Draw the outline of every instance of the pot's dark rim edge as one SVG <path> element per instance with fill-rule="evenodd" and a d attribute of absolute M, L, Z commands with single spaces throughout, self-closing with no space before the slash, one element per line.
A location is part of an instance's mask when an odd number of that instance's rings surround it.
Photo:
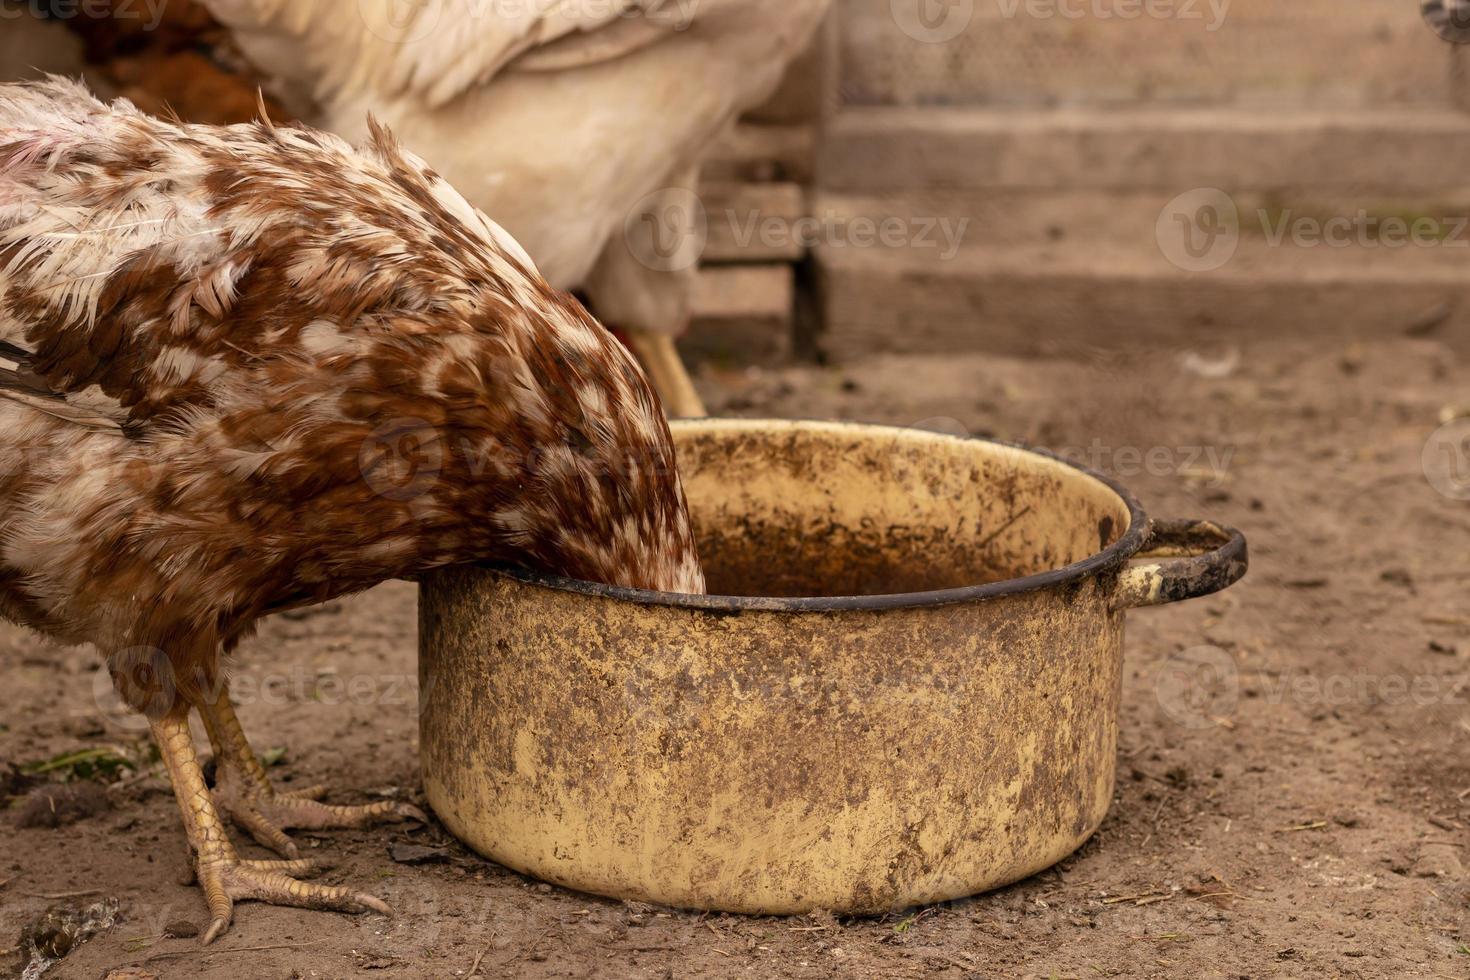
<path fill-rule="evenodd" d="M 1115 479 L 1048 450 L 1002 440 L 965 436 L 885 425 L 824 420 L 686 419 L 685 423 L 781 424 L 794 427 L 819 426 L 890 433 L 912 433 L 1008 448 L 1054 461 L 1101 483 L 1117 494 L 1130 511 L 1130 529 L 1109 547 L 1074 564 L 1029 576 L 981 585 L 935 591 L 863 596 L 779 598 L 678 594 L 607 585 L 497 565 L 478 566 L 521 583 L 554 590 L 650 606 L 673 607 L 720 613 L 879 611 L 949 605 L 1042 591 L 1066 586 L 1121 567 L 1144 547 L 1149 531 L 1149 517 L 1135 497 Z"/>

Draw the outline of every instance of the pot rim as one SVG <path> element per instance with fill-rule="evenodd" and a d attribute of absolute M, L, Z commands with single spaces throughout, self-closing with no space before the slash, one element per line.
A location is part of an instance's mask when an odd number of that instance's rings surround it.
<path fill-rule="evenodd" d="M 980 585 L 921 592 L 835 597 L 757 597 L 679 594 L 608 585 L 500 565 L 482 566 L 500 575 L 531 586 L 653 607 L 668 607 L 727 614 L 751 611 L 802 613 L 897 610 L 951 605 L 1048 590 L 1066 586 L 1121 567 L 1142 550 L 1149 534 L 1149 517 L 1137 499 L 1115 479 L 1050 451 L 1013 442 L 871 423 L 839 422 L 829 420 L 687 419 L 672 423 L 674 427 L 714 424 L 733 427 L 779 427 L 791 429 L 856 429 L 887 433 L 918 433 L 932 438 L 979 443 L 1011 449 L 1058 463 L 1107 487 L 1123 501 L 1130 514 L 1130 527 L 1109 547 L 1067 566 L 1023 577 Z"/>

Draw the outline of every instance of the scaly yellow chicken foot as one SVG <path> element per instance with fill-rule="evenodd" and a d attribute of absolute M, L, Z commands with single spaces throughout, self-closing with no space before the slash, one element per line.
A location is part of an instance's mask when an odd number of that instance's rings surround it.
<path fill-rule="evenodd" d="M 707 416 L 707 411 L 678 352 L 674 339 L 665 335 L 627 328 L 623 331 L 628 339 L 628 344 L 644 367 L 653 386 L 660 395 L 667 413 L 671 418 L 702 418 Z"/>
<path fill-rule="evenodd" d="M 427 824 L 427 817 L 419 809 L 407 803 L 385 802 L 360 806 L 333 806 L 320 802 L 326 787 L 318 786 L 283 793 L 272 786 L 264 768 L 249 743 L 227 693 L 222 693 L 214 702 L 203 705 L 200 710 L 216 758 L 216 782 L 213 793 L 217 807 L 260 844 L 291 860 L 300 857 L 299 848 L 284 831 L 291 828 L 312 830 L 367 827 L 375 824 L 416 820 Z"/>
<path fill-rule="evenodd" d="M 186 705 L 149 724 L 170 777 L 182 815 L 193 858 L 195 876 L 203 890 L 211 919 L 202 941 L 207 946 L 229 929 L 235 901 L 252 900 L 278 905 L 310 909 L 349 912 L 375 911 L 391 915 L 391 909 L 378 898 L 344 888 L 302 882 L 295 877 L 320 870 L 312 860 L 246 861 L 238 858 L 207 786 L 193 744 Z"/>

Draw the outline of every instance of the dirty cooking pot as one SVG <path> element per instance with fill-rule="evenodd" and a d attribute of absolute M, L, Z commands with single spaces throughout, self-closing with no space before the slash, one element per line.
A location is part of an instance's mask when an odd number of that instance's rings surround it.
<path fill-rule="evenodd" d="M 875 913 L 971 895 L 1030 876 L 1073 852 L 1103 821 L 1113 791 L 1125 610 L 1214 593 L 1243 577 L 1248 562 L 1241 534 L 1209 523 L 1151 523 L 1135 500 L 1113 482 L 1055 458 L 1002 444 L 911 430 L 829 423 L 695 421 L 673 427 L 712 596 L 678 597 L 490 568 L 447 569 L 424 582 L 422 604 L 422 769 L 428 800 L 450 831 L 485 856 L 546 881 L 597 894 L 675 906 L 749 913 Z"/>

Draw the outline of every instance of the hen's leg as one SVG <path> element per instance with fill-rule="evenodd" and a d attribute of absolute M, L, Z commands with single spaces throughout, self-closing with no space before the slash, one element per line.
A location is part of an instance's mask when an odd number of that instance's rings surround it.
<path fill-rule="evenodd" d="M 676 347 L 675 340 L 689 325 L 700 260 L 706 243 L 699 196 L 699 168 L 694 166 L 669 174 L 662 189 L 644 198 L 630 221 L 607 243 L 583 285 L 591 307 L 598 318 L 621 334 L 644 368 L 668 415 L 675 418 L 696 418 L 708 415 Z"/>
<path fill-rule="evenodd" d="M 311 860 L 271 861 L 242 861 L 236 854 L 212 800 L 194 748 L 188 721 L 188 705 L 183 705 L 161 719 L 149 723 L 170 776 L 193 854 L 195 874 L 204 892 L 212 920 L 202 940 L 207 946 L 227 929 L 232 918 L 234 901 L 249 900 L 309 909 L 357 912 L 370 910 L 391 914 L 389 907 L 378 898 L 346 889 L 303 882 L 291 876 L 311 873 L 317 869 Z"/>
<path fill-rule="evenodd" d="M 385 802 L 361 806 L 332 806 L 317 801 L 326 791 L 321 785 L 287 793 L 275 790 L 245 735 L 227 693 L 221 693 L 216 700 L 201 707 L 201 713 L 216 759 L 216 783 L 213 794 L 220 809 L 259 843 L 290 859 L 300 857 L 297 846 L 284 831 L 291 828 L 304 829 L 360 828 L 380 823 L 414 820 L 427 823 L 427 817 L 417 808 L 407 803 Z"/>

